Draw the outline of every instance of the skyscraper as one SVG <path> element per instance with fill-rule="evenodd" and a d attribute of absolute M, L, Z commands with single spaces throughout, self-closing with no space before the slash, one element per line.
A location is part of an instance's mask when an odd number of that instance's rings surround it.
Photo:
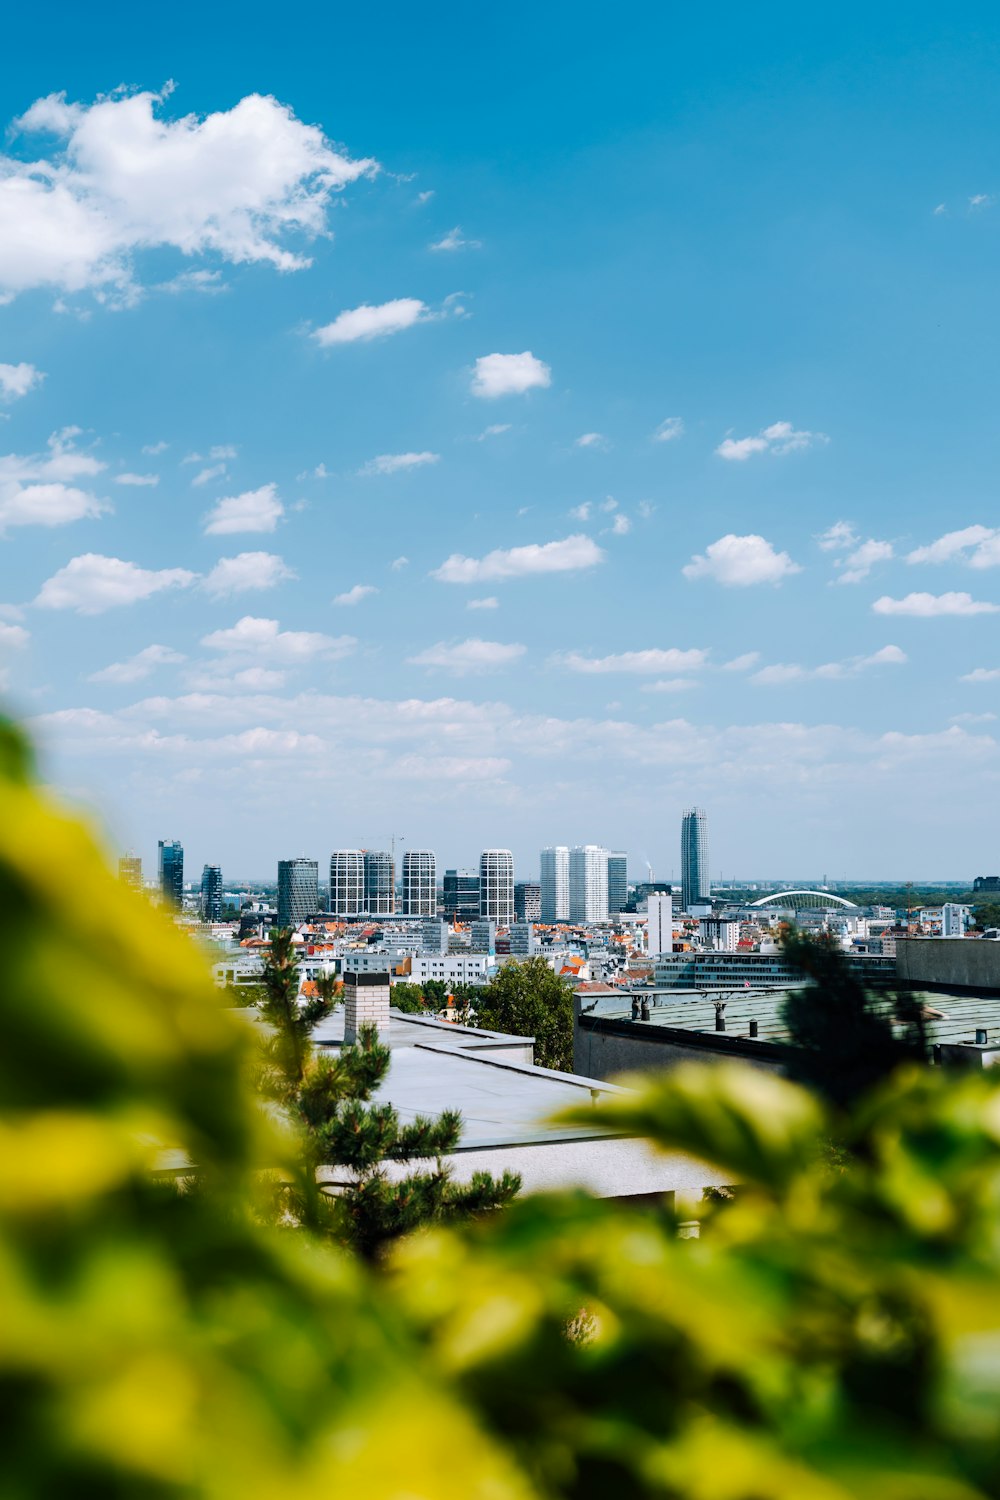
<path fill-rule="evenodd" d="M 222 867 L 206 865 L 203 868 L 201 880 L 201 913 L 203 921 L 216 922 L 220 920 L 222 907 Z"/>
<path fill-rule="evenodd" d="M 701 904 L 710 901 L 709 859 L 706 811 L 695 806 L 685 811 L 682 821 L 681 842 L 681 864 L 682 906 L 687 911 L 692 904 Z"/>
<path fill-rule="evenodd" d="M 300 857 L 278 862 L 277 924 L 279 928 L 298 928 L 318 909 L 318 861 Z"/>
<path fill-rule="evenodd" d="M 611 917 L 615 917 L 624 910 L 628 899 L 627 857 L 624 852 L 613 852 L 608 854 L 608 912 Z"/>
<path fill-rule="evenodd" d="M 409 850 L 404 853 L 402 863 L 402 908 L 405 916 L 434 917 L 437 911 L 436 871 L 436 860 L 433 851 Z"/>
<path fill-rule="evenodd" d="M 449 921 L 468 922 L 479 917 L 479 875 L 474 871 L 463 869 L 449 869 L 444 872 L 443 883 L 442 914 Z"/>
<path fill-rule="evenodd" d="M 503 849 L 483 850 L 480 861 L 480 916 L 507 927 L 514 919 L 514 902 L 513 897 L 514 875 L 513 856 L 511 851 Z"/>
<path fill-rule="evenodd" d="M 329 910 L 339 916 L 358 916 L 365 911 L 365 885 L 364 856 L 361 850 L 334 850 L 330 860 L 330 877 Z"/>
<path fill-rule="evenodd" d="M 183 905 L 183 876 L 184 854 L 182 844 L 178 841 L 166 841 L 160 840 L 158 844 L 158 884 L 163 901 L 179 910 Z"/>
<path fill-rule="evenodd" d="M 648 898 L 647 942 L 647 952 L 650 957 L 672 952 L 672 896 L 668 894 L 650 894 Z"/>
<path fill-rule="evenodd" d="M 608 874 L 609 854 L 608 849 L 595 845 L 573 847 L 569 852 L 569 916 L 571 922 L 594 922 L 608 920 Z"/>
<path fill-rule="evenodd" d="M 395 909 L 395 884 L 394 863 L 392 855 L 385 851 L 364 851 L 365 911 L 372 916 L 391 916 Z"/>
<path fill-rule="evenodd" d="M 119 880 L 128 887 L 138 891 L 142 891 L 142 859 L 130 851 L 127 855 L 122 856 L 118 862 L 118 872 Z"/>
<path fill-rule="evenodd" d="M 553 846 L 542 849 L 540 856 L 541 922 L 550 924 L 567 921 L 569 917 L 569 850 L 567 846 Z"/>

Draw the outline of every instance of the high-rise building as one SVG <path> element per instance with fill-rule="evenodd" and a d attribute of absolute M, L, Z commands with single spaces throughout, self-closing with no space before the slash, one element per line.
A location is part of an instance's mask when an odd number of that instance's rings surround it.
<path fill-rule="evenodd" d="M 516 882 L 514 888 L 514 902 L 515 916 L 518 921 L 539 922 L 541 918 L 541 885 L 536 882 Z"/>
<path fill-rule="evenodd" d="M 608 916 L 608 875 L 609 851 L 605 848 L 595 845 L 573 847 L 569 852 L 569 921 L 584 923 L 606 921 Z"/>
<path fill-rule="evenodd" d="M 534 925 L 530 922 L 516 922 L 510 926 L 509 935 L 509 948 L 510 954 L 520 957 L 529 957 L 534 955 L 536 951 L 536 943 Z"/>
<path fill-rule="evenodd" d="M 650 894 L 648 898 L 647 942 L 647 952 L 650 957 L 672 952 L 672 897 L 668 894 Z"/>
<path fill-rule="evenodd" d="M 384 851 L 367 851 L 363 852 L 364 864 L 365 910 L 370 916 L 389 916 L 395 912 L 395 880 L 394 861 L 391 853 Z"/>
<path fill-rule="evenodd" d="M 297 928 L 318 910 L 318 861 L 303 857 L 280 861 L 278 866 L 277 923 L 278 928 Z"/>
<path fill-rule="evenodd" d="M 627 855 L 623 852 L 611 852 L 608 856 L 608 912 L 611 917 L 615 917 L 625 909 L 628 898 Z"/>
<path fill-rule="evenodd" d="M 493 921 L 502 926 L 507 926 L 514 920 L 514 865 L 511 851 L 504 849 L 483 850 L 480 860 L 480 916 Z"/>
<path fill-rule="evenodd" d="M 491 919 L 479 918 L 470 924 L 470 951 L 492 954 L 496 952 L 496 922 Z"/>
<path fill-rule="evenodd" d="M 130 851 L 127 855 L 122 856 L 118 862 L 118 872 L 119 880 L 128 887 L 138 891 L 142 891 L 142 859 Z"/>
<path fill-rule="evenodd" d="M 182 844 L 178 841 L 166 841 L 160 840 L 158 844 L 158 883 L 161 896 L 164 902 L 179 910 L 183 905 L 183 877 L 184 855 Z"/>
<path fill-rule="evenodd" d="M 203 921 L 214 922 L 220 921 L 222 908 L 222 867 L 206 865 L 203 868 L 201 880 L 201 913 Z"/>
<path fill-rule="evenodd" d="M 355 917 L 365 912 L 365 881 L 364 854 L 360 849 L 335 850 L 331 855 L 330 872 L 329 910 L 336 916 Z"/>
<path fill-rule="evenodd" d="M 442 915 L 449 921 L 469 922 L 479 917 L 479 874 L 466 869 L 449 869 L 444 872 L 443 882 Z"/>
<path fill-rule="evenodd" d="M 709 857 L 708 845 L 707 816 L 703 808 L 694 807 L 685 811 L 682 821 L 681 842 L 681 864 L 682 906 L 686 911 L 693 905 L 703 904 L 710 901 Z"/>
<path fill-rule="evenodd" d="M 553 846 L 542 849 L 540 856 L 541 922 L 549 924 L 568 921 L 569 917 L 569 848 L 565 846 Z"/>
<path fill-rule="evenodd" d="M 413 917 L 435 917 L 437 912 L 436 861 L 433 851 L 409 850 L 404 853 L 402 863 L 402 914 Z"/>

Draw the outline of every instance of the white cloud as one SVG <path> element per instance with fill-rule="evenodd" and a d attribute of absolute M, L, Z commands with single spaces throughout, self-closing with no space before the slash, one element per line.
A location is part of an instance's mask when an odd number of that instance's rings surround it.
<path fill-rule="evenodd" d="M 583 502 L 569 511 L 569 515 L 573 518 L 582 522 L 587 522 L 590 518 L 592 510 L 592 502 Z"/>
<path fill-rule="evenodd" d="M 652 442 L 669 442 L 680 438 L 685 433 L 685 425 L 682 418 L 674 416 L 665 418 L 655 430 L 652 435 Z"/>
<path fill-rule="evenodd" d="M 289 664 L 301 663 L 320 657 L 340 659 L 350 654 L 358 643 L 352 636 L 331 637 L 321 633 L 300 631 L 281 631 L 278 620 L 247 616 L 241 618 L 232 628 L 216 630 L 202 638 L 201 644 L 208 649 L 236 657 L 251 656 Z"/>
<path fill-rule="evenodd" d="M 497 549 L 478 559 L 452 553 L 431 575 L 440 581 L 461 584 L 579 570 L 592 567 L 604 560 L 604 552 L 592 539 L 578 533 L 564 539 L 543 544 L 530 544 L 509 549 Z"/>
<path fill-rule="evenodd" d="M 80 450 L 74 445 L 81 429 L 68 427 L 49 436 L 47 453 L 27 455 L 8 454 L 0 457 L 0 487 L 5 481 L 22 482 L 33 480 L 50 480 L 60 482 L 70 482 L 78 478 L 95 476 L 105 469 L 106 465 L 91 454 Z"/>
<path fill-rule="evenodd" d="M 191 481 L 192 487 L 200 487 L 212 481 L 226 476 L 227 468 L 224 461 L 207 467 L 198 472 Z"/>
<path fill-rule="evenodd" d="M 907 654 L 895 645 L 888 645 L 869 655 L 853 657 L 840 662 L 828 662 L 811 669 L 797 664 L 774 664 L 763 668 L 752 675 L 749 681 L 762 686 L 783 686 L 796 681 L 811 679 L 836 680 L 856 676 L 873 667 L 905 664 L 908 660 Z"/>
<path fill-rule="evenodd" d="M 189 453 L 181 461 L 182 465 L 204 463 L 206 459 L 211 461 L 220 460 L 228 460 L 236 458 L 238 453 L 237 446 L 230 444 L 218 444 L 209 448 L 207 455 L 196 452 Z"/>
<path fill-rule="evenodd" d="M 378 305 L 364 304 L 356 308 L 343 311 L 330 323 L 314 330 L 311 336 L 322 348 L 357 341 L 368 341 L 402 331 L 426 319 L 430 313 L 424 302 L 413 298 L 400 298 Z"/>
<path fill-rule="evenodd" d="M 760 653 L 756 651 L 750 651 L 737 656 L 722 665 L 722 670 L 734 672 L 742 672 L 747 671 L 754 667 L 760 659 Z"/>
<path fill-rule="evenodd" d="M 494 670 L 510 665 L 524 655 L 527 648 L 520 644 L 508 644 L 471 638 L 456 644 L 438 643 L 409 658 L 410 664 L 447 670 L 459 675 Z"/>
<path fill-rule="evenodd" d="M 621 673 L 638 674 L 675 673 L 697 671 L 706 665 L 708 653 L 705 649 L 648 648 L 595 658 L 586 657 L 579 653 L 573 652 L 553 658 L 556 663 L 578 673 L 593 674 Z"/>
<path fill-rule="evenodd" d="M 17 364 L 0 363 L 0 399 L 11 401 L 21 398 L 38 386 L 46 376 L 30 363 L 22 362 Z"/>
<path fill-rule="evenodd" d="M 464 238 L 459 225 L 450 230 L 438 241 L 430 244 L 428 248 L 433 251 L 440 252 L 452 252 L 464 249 L 481 249 L 481 242 L 477 240 Z"/>
<path fill-rule="evenodd" d="M 723 459 L 740 462 L 745 461 L 755 454 L 765 452 L 780 455 L 804 450 L 817 443 L 822 444 L 829 442 L 829 438 L 823 433 L 794 429 L 789 422 L 783 421 L 769 425 L 756 436 L 739 439 L 727 438 L 717 447 L 716 452 Z"/>
<path fill-rule="evenodd" d="M 440 461 L 440 455 L 429 451 L 378 455 L 366 463 L 359 471 L 362 476 L 379 475 L 388 475 L 413 468 L 434 464 Z"/>
<path fill-rule="evenodd" d="M 431 201 L 435 195 L 435 190 L 423 190 L 417 194 L 416 202 L 420 205 L 424 205 Z"/>
<path fill-rule="evenodd" d="M 966 616 L 1000 612 L 1000 605 L 973 600 L 967 592 L 947 592 L 936 596 L 927 592 L 913 592 L 900 599 L 882 596 L 871 605 L 874 612 L 883 615 L 898 615 L 927 618 L 941 616 Z"/>
<path fill-rule="evenodd" d="M 347 591 L 334 597 L 333 601 L 334 605 L 349 607 L 355 606 L 366 598 L 379 592 L 378 588 L 372 585 L 362 584 L 356 584 Z"/>
<path fill-rule="evenodd" d="M 489 399 L 516 394 L 522 394 L 533 388 L 548 388 L 551 384 L 551 368 L 528 351 L 517 354 L 503 354 L 495 353 L 477 358 L 472 383 L 472 393 L 478 397 Z"/>
<path fill-rule="evenodd" d="M 0 534 L 9 527 L 32 525 L 52 527 L 71 523 L 78 520 L 95 518 L 111 509 L 108 505 L 81 489 L 60 483 L 22 485 L 0 481 Z"/>
<path fill-rule="evenodd" d="M 935 206 L 932 213 L 936 216 L 940 216 L 947 213 L 947 205 L 943 202 Z"/>
<path fill-rule="evenodd" d="M 844 570 L 835 581 L 839 584 L 853 584 L 861 582 L 869 576 L 873 566 L 880 562 L 891 560 L 894 555 L 894 548 L 891 542 L 869 539 L 857 547 L 844 561 Z"/>
<path fill-rule="evenodd" d="M 231 263 L 265 262 L 285 272 L 308 266 L 309 259 L 286 245 L 288 238 L 324 233 L 332 195 L 376 165 L 369 161 L 352 161 L 334 149 L 317 128 L 304 124 L 275 99 L 252 93 L 227 111 L 166 121 L 161 110 L 169 89 L 159 94 L 118 92 L 89 106 L 67 102 L 63 94 L 39 99 L 15 125 L 21 133 L 53 135 L 58 145 L 47 154 L 24 161 L 9 156 L 0 158 L 0 289 L 12 294 L 47 285 L 69 293 L 90 289 L 121 304 L 135 299 L 134 258 L 137 252 L 169 246 L 186 256 L 214 254 Z"/>
<path fill-rule="evenodd" d="M 973 209 L 982 208 L 990 205 L 993 201 L 991 195 L 982 193 L 978 193 L 969 197 L 968 201 L 969 207 Z"/>
<path fill-rule="evenodd" d="M 204 518 L 204 530 L 206 535 L 222 535 L 244 533 L 272 533 L 284 513 L 284 507 L 277 493 L 277 486 L 273 483 L 268 483 L 257 489 L 219 500 L 215 506 Z"/>
<path fill-rule="evenodd" d="M 765 583 L 779 583 L 785 578 L 802 571 L 786 552 L 777 552 L 769 541 L 756 534 L 741 536 L 728 534 L 707 547 L 705 555 L 697 555 L 682 569 L 684 576 L 692 580 L 710 578 L 727 587 L 740 587 Z"/>
<path fill-rule="evenodd" d="M 144 455 L 152 456 L 156 456 L 161 454 L 169 448 L 169 444 L 164 440 L 159 440 L 158 442 L 143 446 L 141 450 Z"/>
<path fill-rule="evenodd" d="M 153 644 L 123 661 L 114 663 L 89 675 L 86 680 L 94 683 L 129 684 L 143 680 L 152 674 L 158 666 L 182 663 L 186 659 L 182 654 L 165 645 Z"/>
<path fill-rule="evenodd" d="M 391 562 L 390 566 L 393 571 L 399 571 L 409 565 L 409 559 L 404 555 L 400 555 Z"/>
<path fill-rule="evenodd" d="M 511 430 L 512 424 L 509 423 L 489 424 L 481 433 L 476 436 L 475 441 L 481 442 L 491 437 L 503 434 Z"/>
<path fill-rule="evenodd" d="M 832 525 L 824 532 L 817 536 L 816 540 L 820 548 L 825 551 L 845 550 L 856 546 L 860 540 L 852 525 L 844 521 L 838 521 Z"/>
<path fill-rule="evenodd" d="M 611 529 L 611 533 L 616 536 L 626 535 L 632 530 L 632 524 L 629 518 L 623 514 L 619 514 L 615 516 Z"/>
<path fill-rule="evenodd" d="M 675 693 L 696 688 L 700 684 L 689 678 L 673 678 L 671 679 L 662 679 L 642 685 L 641 691 L 645 693 Z"/>
<path fill-rule="evenodd" d="M 977 713 L 971 712 L 966 712 L 951 716 L 950 722 L 954 724 L 968 723 L 973 724 L 995 722 L 998 717 L 996 713 L 988 712 Z"/>
<path fill-rule="evenodd" d="M 975 684 L 1000 680 L 1000 668 L 989 669 L 985 668 L 976 668 L 968 673 L 961 676 L 959 680 L 965 682 Z"/>
<path fill-rule="evenodd" d="M 175 295 L 192 292 L 210 295 L 222 294 L 230 289 L 222 279 L 220 272 L 207 270 L 189 270 L 178 274 L 166 282 L 155 284 L 153 290 L 164 293 Z"/>
<path fill-rule="evenodd" d="M 637 512 L 641 518 L 646 519 L 650 518 L 656 512 L 656 506 L 647 500 L 640 500 L 637 506 Z"/>
<path fill-rule="evenodd" d="M 119 485 L 135 487 L 156 487 L 159 483 L 159 476 L 154 474 L 141 474 L 129 472 L 124 472 L 114 477 L 114 482 Z"/>
<path fill-rule="evenodd" d="M 575 446 L 582 448 L 592 448 L 605 449 L 609 446 L 607 438 L 602 434 L 598 432 L 589 432 L 583 434 L 575 440 Z"/>
<path fill-rule="evenodd" d="M 492 596 L 476 598 L 467 601 L 466 608 L 473 610 L 493 610 L 499 608 L 499 602 L 497 598 Z"/>
<path fill-rule="evenodd" d="M 125 560 L 89 553 L 75 557 L 45 582 L 34 602 L 41 607 L 55 609 L 73 609 L 82 614 L 98 614 L 110 608 L 138 602 L 166 589 L 190 586 L 197 576 L 188 570 L 177 568 L 150 570 Z"/>
<path fill-rule="evenodd" d="M 27 644 L 31 636 L 27 629 L 19 625 L 0 622 L 0 647 L 12 649 L 23 649 Z"/>
<path fill-rule="evenodd" d="M 222 558 L 204 579 L 203 587 L 216 597 L 223 597 L 242 592 L 269 589 L 284 581 L 296 577 L 295 573 L 287 567 L 280 556 L 259 551 L 242 553 L 230 558 Z"/>
<path fill-rule="evenodd" d="M 929 545 L 916 549 L 907 555 L 907 562 L 914 564 L 939 564 L 957 559 L 976 569 L 984 569 L 1000 565 L 1000 530 L 977 524 L 947 533 Z"/>

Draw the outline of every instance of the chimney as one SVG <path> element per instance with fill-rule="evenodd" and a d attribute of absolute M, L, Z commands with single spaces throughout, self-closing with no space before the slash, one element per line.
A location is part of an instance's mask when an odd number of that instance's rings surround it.
<path fill-rule="evenodd" d="M 390 977 L 388 973 L 363 973 L 347 972 L 344 976 L 345 1020 L 344 1040 L 347 1045 L 357 1042 L 360 1027 L 367 1024 L 376 1027 L 380 1041 L 387 1041 L 390 1027 Z"/>
<path fill-rule="evenodd" d="M 980 1028 L 976 1028 L 975 1039 L 977 1045 L 983 1046 L 987 1045 L 987 1030 Z"/>

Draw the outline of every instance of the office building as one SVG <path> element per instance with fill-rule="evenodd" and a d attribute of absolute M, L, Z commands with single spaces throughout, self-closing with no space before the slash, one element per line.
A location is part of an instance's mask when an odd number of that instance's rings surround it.
<path fill-rule="evenodd" d="M 420 954 L 425 955 L 444 955 L 448 953 L 449 941 L 449 928 L 446 922 L 436 919 L 429 919 L 421 922 L 420 937 Z"/>
<path fill-rule="evenodd" d="M 647 952 L 650 957 L 656 957 L 664 953 L 672 953 L 672 896 L 665 894 L 650 894 L 648 898 L 647 943 Z"/>
<path fill-rule="evenodd" d="M 444 872 L 443 883 L 442 914 L 449 921 L 468 922 L 478 918 L 480 906 L 480 892 L 479 877 L 476 872 L 465 869 L 451 869 Z"/>
<path fill-rule="evenodd" d="M 520 958 L 534 956 L 537 948 L 534 925 L 530 922 L 519 922 L 512 924 L 509 930 L 509 951 L 511 955 Z"/>
<path fill-rule="evenodd" d="M 608 913 L 613 918 L 626 909 L 628 898 L 627 857 L 624 852 L 610 852 L 608 856 L 608 873 L 607 877 L 608 893 Z"/>
<path fill-rule="evenodd" d="M 328 908 L 332 914 L 344 917 L 357 917 L 365 911 L 365 890 L 364 855 L 360 849 L 334 850 L 330 859 L 330 884 Z"/>
<path fill-rule="evenodd" d="M 507 927 L 514 919 L 514 873 L 513 856 L 510 850 L 502 849 L 483 850 L 480 861 L 480 916 Z"/>
<path fill-rule="evenodd" d="M 713 918 L 701 918 L 699 922 L 699 939 L 705 948 L 723 952 L 734 952 L 738 949 L 739 935 L 739 922 L 731 919 Z"/>
<path fill-rule="evenodd" d="M 496 922 L 490 919 L 478 918 L 470 924 L 470 951 L 475 952 L 493 954 L 496 950 Z"/>
<path fill-rule="evenodd" d="M 700 905 L 710 901 L 709 861 L 707 819 L 704 809 L 696 807 L 686 810 L 682 818 L 681 852 L 682 907 L 686 911 L 693 905 Z"/>
<path fill-rule="evenodd" d="M 281 929 L 299 927 L 315 914 L 319 907 L 318 892 L 318 861 L 302 857 L 278 862 L 277 925 Z"/>
<path fill-rule="evenodd" d="M 205 865 L 202 872 L 200 906 L 202 919 L 207 922 L 217 922 L 221 919 L 222 907 L 222 872 L 220 867 Z"/>
<path fill-rule="evenodd" d="M 541 922 L 551 924 L 569 921 L 569 848 L 565 846 L 553 846 L 542 849 L 540 856 Z"/>
<path fill-rule="evenodd" d="M 118 875 L 121 882 L 130 888 L 138 891 L 142 891 L 142 859 L 131 852 L 118 860 Z"/>
<path fill-rule="evenodd" d="M 514 908 L 516 921 L 524 921 L 537 922 L 541 920 L 541 885 L 536 882 L 516 882 L 514 888 Z"/>
<path fill-rule="evenodd" d="M 371 916 L 389 916 L 395 912 L 395 877 L 393 856 L 387 851 L 363 851 L 364 871 L 364 897 L 366 913 Z"/>
<path fill-rule="evenodd" d="M 404 915 L 415 917 L 435 917 L 437 912 L 436 861 L 433 851 L 409 850 L 404 853 L 402 863 L 402 911 Z"/>
<path fill-rule="evenodd" d="M 569 852 L 569 917 L 571 922 L 580 923 L 606 921 L 608 916 L 608 868 L 609 850 L 597 845 L 586 845 L 573 847 Z"/>
<path fill-rule="evenodd" d="M 158 883 L 161 899 L 167 904 L 179 910 L 183 907 L 183 876 L 184 858 L 183 845 L 178 841 L 166 841 L 160 840 L 158 844 Z"/>

